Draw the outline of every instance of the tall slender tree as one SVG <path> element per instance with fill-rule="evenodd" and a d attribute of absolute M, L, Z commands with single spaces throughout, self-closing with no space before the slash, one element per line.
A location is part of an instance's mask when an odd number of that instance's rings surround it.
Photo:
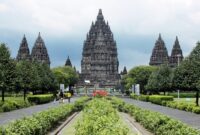
<path fill-rule="evenodd" d="M 2 100 L 4 103 L 4 97 L 5 91 L 9 91 L 9 90 L 13 89 L 14 84 L 15 80 L 15 67 L 16 65 L 14 60 L 12 58 L 11 60 L 10 52 L 7 46 L 3 43 L 1 44 L 0 45 L 0 89 L 2 93 Z"/>

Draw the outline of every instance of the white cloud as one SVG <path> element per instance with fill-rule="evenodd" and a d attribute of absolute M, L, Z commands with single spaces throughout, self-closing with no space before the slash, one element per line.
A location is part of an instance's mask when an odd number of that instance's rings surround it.
<path fill-rule="evenodd" d="M 200 40 L 200 30 L 199 32 L 200 24 L 200 4 L 199 0 L 94 0 L 46 0 L 19 0 L 15 1 L 11 0 L 0 2 L 0 16 L 1 22 L 0 29 L 19 31 L 19 33 L 28 33 L 34 35 L 40 31 L 44 35 L 47 37 L 64 37 L 68 38 L 73 37 L 84 37 L 89 30 L 92 21 L 95 21 L 99 8 L 102 8 L 105 19 L 108 20 L 112 31 L 116 34 L 133 37 L 138 36 L 152 37 L 161 33 L 166 39 L 170 39 L 171 44 L 174 41 L 176 34 L 179 38 L 180 42 L 185 54 L 189 54 L 189 53 L 195 45 L 196 41 Z M 146 54 L 146 55 L 138 50 L 127 50 L 126 57 L 123 56 L 123 60 L 128 62 L 130 57 L 133 58 L 134 64 L 130 63 L 129 66 L 146 63 L 148 64 L 150 54 Z M 150 45 L 146 44 L 141 47 L 149 46 Z M 168 49 L 170 55 L 171 48 Z M 122 55 L 120 52 L 118 49 L 119 54 Z M 141 59 L 139 61 L 135 58 Z M 150 46 L 154 46 L 152 43 Z"/>

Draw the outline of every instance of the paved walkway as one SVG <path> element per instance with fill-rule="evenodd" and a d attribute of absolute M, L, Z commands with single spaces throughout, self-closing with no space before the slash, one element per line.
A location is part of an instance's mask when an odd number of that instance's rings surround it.
<path fill-rule="evenodd" d="M 189 112 L 179 110 L 167 107 L 154 104 L 150 103 L 151 102 L 146 102 L 135 100 L 128 98 L 122 98 L 125 102 L 133 104 L 142 108 L 154 111 L 159 112 L 163 114 L 167 115 L 173 118 L 181 121 L 195 128 L 196 128 L 200 129 L 200 115 L 198 114 L 196 114 Z"/>
<path fill-rule="evenodd" d="M 0 125 L 3 125 L 8 123 L 14 120 L 22 118 L 26 116 L 29 116 L 33 114 L 47 109 L 50 108 L 58 106 L 60 104 L 59 101 L 55 101 L 57 102 L 46 103 L 48 104 L 37 105 L 26 108 L 21 109 L 12 111 L 10 112 L 0 113 Z M 78 97 L 74 97 L 71 99 L 71 103 L 75 101 L 77 98 L 78 100 Z M 64 103 L 68 103 L 68 102 L 67 98 L 64 102 Z"/>

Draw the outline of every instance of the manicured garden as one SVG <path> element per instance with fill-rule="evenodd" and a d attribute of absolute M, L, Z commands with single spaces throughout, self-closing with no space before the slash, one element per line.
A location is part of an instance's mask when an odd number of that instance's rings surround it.
<path fill-rule="evenodd" d="M 156 104 L 165 106 L 181 110 L 191 112 L 198 114 L 200 114 L 200 106 L 196 106 L 196 105 L 194 100 L 196 99 L 190 99 L 190 101 L 186 101 L 186 98 L 185 100 L 181 99 L 176 99 L 174 100 L 173 96 L 169 96 L 155 95 L 142 95 L 138 96 L 134 94 L 131 94 L 130 97 L 134 99 L 143 101 L 150 102 Z"/>
<path fill-rule="evenodd" d="M 98 96 L 89 101 L 91 98 L 87 97 L 83 97 L 79 99 L 73 104 L 64 104 L 57 107 L 53 108 L 37 113 L 32 116 L 17 120 L 7 125 L 0 127 L 0 133 L 16 135 L 22 134 L 29 135 L 29 134 L 36 135 L 43 135 L 48 133 L 52 131 L 71 115 L 74 113 L 72 112 L 82 111 L 82 115 L 74 125 L 75 131 L 75 135 L 90 135 L 88 134 L 97 135 L 108 135 L 106 134 L 115 135 L 128 135 L 129 129 L 124 123 L 120 117 L 118 111 L 124 112 L 129 114 L 138 122 L 145 128 L 151 132 L 156 135 L 199 135 L 200 131 L 197 130 L 177 120 L 175 120 L 169 117 L 159 113 L 143 109 L 134 105 L 126 103 L 120 99 L 115 97 L 103 97 L 105 96 L 100 97 Z"/>

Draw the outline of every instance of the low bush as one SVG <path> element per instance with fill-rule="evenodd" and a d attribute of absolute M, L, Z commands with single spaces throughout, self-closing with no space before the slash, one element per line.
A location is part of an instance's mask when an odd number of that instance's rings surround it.
<path fill-rule="evenodd" d="M 29 95 L 27 98 L 28 101 L 32 103 L 38 104 L 42 104 L 50 102 L 54 100 L 54 98 L 53 94 L 44 94 L 42 95 Z"/>
<path fill-rule="evenodd" d="M 131 96 L 130 97 L 134 99 L 148 102 L 149 100 L 149 95 L 139 95 L 139 96 L 133 93 L 129 95 Z"/>
<path fill-rule="evenodd" d="M 37 113 L 32 116 L 23 118 L 24 119 L 17 120 L 9 124 L 2 127 L 0 127 L 0 132 L 1 134 L 3 129 L 6 131 L 4 131 L 6 135 L 42 135 L 47 134 L 48 131 L 53 128 L 59 124 L 59 122 L 64 120 L 69 116 L 75 111 L 76 111 L 75 106 L 75 104 L 62 104 L 57 107 L 53 108 Z M 76 101 L 78 102 L 79 100 L 84 101 L 88 100 L 88 98 L 81 98 Z"/>
<path fill-rule="evenodd" d="M 131 104 L 126 104 L 119 110 L 123 110 L 127 112 L 132 116 L 136 119 L 135 120 L 145 127 L 146 129 L 150 130 L 153 134 L 158 135 L 200 135 L 200 131 L 196 129 L 194 129 L 179 121 L 168 117 L 167 116 L 160 113 L 147 110 L 143 109 L 140 108 Z M 122 102 L 120 98 L 118 102 L 115 98 L 112 103 L 115 101 L 117 102 L 115 104 Z"/>
<path fill-rule="evenodd" d="M 150 96 L 149 97 L 149 101 L 156 104 L 162 105 L 163 103 L 163 101 L 173 101 L 173 96 L 166 96 L 156 95 L 152 95 Z"/>
<path fill-rule="evenodd" d="M 182 98 L 195 98 L 196 97 L 196 93 L 192 93 L 190 92 L 186 93 L 188 92 L 181 93 L 183 92 L 179 93 L 179 97 Z M 170 96 L 174 96 L 172 97 L 176 98 L 178 97 L 178 93 L 176 92 L 172 93 L 169 93 L 166 95 Z"/>
<path fill-rule="evenodd" d="M 8 100 L 3 101 L 5 102 L 0 102 L 0 112 L 6 112 L 22 108 L 24 108 L 32 105 L 27 101 L 24 101 L 23 98 L 19 99 L 12 98 Z"/>
<path fill-rule="evenodd" d="M 195 103 L 192 103 L 183 102 L 179 101 L 181 102 L 177 101 L 167 101 L 166 104 L 167 107 L 173 108 L 186 111 L 191 112 L 198 114 L 200 114 L 200 108 L 198 105 L 197 107 Z"/>
<path fill-rule="evenodd" d="M 103 98 L 101 99 L 96 98 L 94 99 L 86 105 L 83 111 L 83 115 L 81 119 L 79 120 L 75 126 L 76 131 L 75 134 L 78 135 L 127 135 L 127 134 L 129 130 L 127 127 L 123 125 L 117 112 L 117 110 L 112 107 L 111 103 L 107 100 Z"/>

